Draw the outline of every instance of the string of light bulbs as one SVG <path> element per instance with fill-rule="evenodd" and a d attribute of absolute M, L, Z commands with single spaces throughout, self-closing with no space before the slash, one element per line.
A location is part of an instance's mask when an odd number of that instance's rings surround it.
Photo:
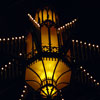
<path fill-rule="evenodd" d="M 11 65 L 13 61 L 9 61 L 9 62 L 2 67 L 1 66 L 1 71 L 5 71 L 3 70 L 7 69 L 8 65 Z M 22 56 L 23 54 L 20 52 L 18 56 Z"/>
<path fill-rule="evenodd" d="M 88 45 L 90 48 L 90 46 L 94 47 L 99 48 L 99 45 L 89 43 L 80 41 L 78 40 L 72 40 L 72 43 L 76 43 L 74 42 L 82 44 L 83 42 L 84 45 Z"/>
<path fill-rule="evenodd" d="M 21 94 L 19 100 L 22 100 L 24 97 L 26 93 L 27 89 L 27 85 L 24 85 L 24 89 L 23 89 Z"/>
<path fill-rule="evenodd" d="M 84 71 L 84 75 L 85 74 L 90 78 L 87 78 L 91 80 L 92 79 L 95 84 L 96 82 L 96 86 L 99 86 L 100 84 L 100 83 L 95 80 L 97 79 L 94 79 L 92 75 L 91 76 L 89 72 L 87 72 L 87 70 L 82 67 L 84 66 L 80 66 L 80 69 L 83 73 Z"/>
<path fill-rule="evenodd" d="M 39 23 L 33 18 L 31 14 L 28 13 L 27 15 L 28 15 L 31 21 L 35 23 L 38 27 L 40 27 Z"/>
<path fill-rule="evenodd" d="M 66 28 L 67 27 L 68 27 L 74 24 L 77 20 L 78 19 L 76 19 L 72 20 L 72 21 L 68 23 L 63 26 L 59 27 L 58 30 L 59 31 Z"/>
<path fill-rule="evenodd" d="M 19 39 L 20 40 L 25 38 L 25 36 L 20 36 L 18 37 L 5 38 L 0 38 L 0 41 L 5 41 L 8 40 L 6 41 L 14 40 L 18 40 Z"/>

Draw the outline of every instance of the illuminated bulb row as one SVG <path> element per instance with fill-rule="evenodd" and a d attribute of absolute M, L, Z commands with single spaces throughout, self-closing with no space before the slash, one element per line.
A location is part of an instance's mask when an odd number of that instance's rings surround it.
<path fill-rule="evenodd" d="M 97 81 L 94 79 L 93 80 L 93 76 L 92 77 L 88 72 L 86 73 L 86 69 L 82 69 L 84 68 L 81 66 L 80 67 L 81 71 L 85 72 L 87 76 L 90 76 L 90 78 L 91 80 L 92 78 L 94 83 Z M 99 87 L 99 82 L 97 82 L 96 85 L 98 85 Z"/>
<path fill-rule="evenodd" d="M 69 26 L 73 24 L 78 20 L 76 19 L 75 19 L 70 22 L 59 28 L 57 29 L 60 30 L 64 29 L 64 28 Z"/>
<path fill-rule="evenodd" d="M 40 27 L 39 23 L 31 16 L 32 15 L 28 13 L 28 15 L 31 21 L 32 21 L 39 27 Z"/>
<path fill-rule="evenodd" d="M 24 36 L 19 36 L 21 37 L 17 37 L 7 38 L 0 38 L 0 41 L 7 41 L 5 40 L 9 41 L 11 38 L 11 40 L 15 40 L 19 39 L 19 40 L 24 38 Z"/>
<path fill-rule="evenodd" d="M 7 64 L 3 66 L 5 67 L 1 67 L 2 72 L 5 68 L 9 67 L 7 66 L 12 64 L 10 63 L 12 62 L 8 62 L 8 65 Z M 19 56 L 22 56 L 22 53 L 19 53 Z"/>
<path fill-rule="evenodd" d="M 94 47 L 99 48 L 99 45 L 94 45 L 96 44 L 91 45 L 93 44 L 89 43 L 88 44 L 89 47 L 91 46 Z M 81 45 L 83 42 L 81 40 L 80 43 Z M 85 41 L 84 44 L 85 46 L 87 43 Z M 75 41 L 75 40 L 72 40 L 73 44 Z M 76 41 L 77 44 L 79 41 L 77 40 Z"/>
<path fill-rule="evenodd" d="M 7 66 L 7 64 L 5 65 L 3 66 L 5 67 L 1 67 L 1 69 L 2 71 L 8 67 L 9 64 L 10 65 L 11 65 L 11 61 L 10 63 L 9 61 Z"/>
<path fill-rule="evenodd" d="M 22 100 L 26 92 L 27 86 L 25 85 L 21 95 L 19 100 Z"/>
<path fill-rule="evenodd" d="M 62 96 L 61 91 L 62 93 L 61 89 L 60 92 L 62 100 L 64 100 L 64 98 L 62 98 Z"/>

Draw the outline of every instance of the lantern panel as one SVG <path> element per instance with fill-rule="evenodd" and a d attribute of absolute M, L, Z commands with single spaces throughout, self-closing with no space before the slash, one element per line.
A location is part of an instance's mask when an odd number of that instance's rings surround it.
<path fill-rule="evenodd" d="M 27 68 L 26 70 L 25 79 L 28 84 L 32 87 L 34 87 L 35 90 L 41 87 L 40 86 L 39 84 L 41 83 L 41 82 L 38 76 L 31 70 Z M 34 86 L 38 85 L 37 86 L 37 87 Z"/>
<path fill-rule="evenodd" d="M 38 23 L 38 13 L 36 13 L 35 18 L 35 19 Z"/>
<path fill-rule="evenodd" d="M 26 69 L 25 80 L 34 80 L 41 84 L 41 82 L 39 78 L 31 69 L 28 68 Z"/>
<path fill-rule="evenodd" d="M 45 97 L 46 99 L 47 95 L 44 91 L 41 90 L 40 94 L 41 94 L 44 99 Z"/>
<path fill-rule="evenodd" d="M 52 74 L 53 76 L 54 69 L 58 60 L 57 58 L 56 61 L 51 58 L 47 58 L 47 60 L 44 60 L 45 70 L 46 68 L 47 77 L 48 79 L 52 79 Z"/>
<path fill-rule="evenodd" d="M 47 88 L 48 87 L 45 87 L 41 89 L 45 92 L 44 93 L 48 95 Z"/>
<path fill-rule="evenodd" d="M 50 9 L 48 12 L 48 16 L 50 17 L 47 19 L 52 21 L 52 11 Z"/>
<path fill-rule="evenodd" d="M 43 13 L 43 21 L 47 20 L 47 12 L 44 8 Z"/>
<path fill-rule="evenodd" d="M 58 84 L 57 87 L 59 90 L 67 86 L 67 84 Z"/>
<path fill-rule="evenodd" d="M 69 84 L 65 84 L 65 83 L 69 83 L 70 81 L 71 72 L 69 66 L 68 66 L 63 62 L 59 60 L 59 62 L 57 57 L 56 59 L 50 58 L 42 58 L 42 60 L 37 61 L 31 64 L 30 67 L 26 68 L 26 74 L 25 78 L 26 82 L 33 88 L 36 90 L 40 89 L 40 94 L 44 95 L 44 97 L 49 96 L 55 96 L 57 95 L 56 91 L 57 93 L 57 90 L 62 88 L 68 85 Z M 26 80 L 31 80 L 29 81 Z M 53 76 L 54 74 L 54 78 Z M 32 71 L 33 70 L 35 71 Z"/>
<path fill-rule="evenodd" d="M 35 42 L 33 40 L 33 45 L 34 55 L 38 53 L 37 51 Z"/>
<path fill-rule="evenodd" d="M 48 86 L 48 90 L 49 94 L 50 95 L 53 88 L 52 86 Z"/>
<path fill-rule="evenodd" d="M 34 63 L 29 67 L 32 69 L 40 76 L 41 80 L 44 80 L 46 78 L 45 75 L 43 66 L 42 61 L 38 61 Z"/>
<path fill-rule="evenodd" d="M 56 23 L 55 11 L 54 13 L 53 11 L 53 21 Z"/>
<path fill-rule="evenodd" d="M 41 24 L 42 22 L 42 11 L 40 9 L 39 14 L 39 18 Z"/>
<path fill-rule="evenodd" d="M 58 40 L 56 28 L 55 28 L 53 25 L 50 29 L 51 42 L 51 47 L 58 47 Z"/>
<path fill-rule="evenodd" d="M 33 81 L 26 81 L 26 83 L 30 85 L 30 86 L 36 90 L 38 90 L 40 87 L 40 85 Z"/>
<path fill-rule="evenodd" d="M 57 95 L 56 91 L 57 93 L 57 89 L 56 89 L 52 86 L 48 86 L 43 88 L 42 89 L 41 94 L 45 96 L 48 96 L 52 95 L 50 96 L 55 95 L 56 96 Z M 47 90 L 48 88 L 48 92 Z M 43 91 L 44 91 L 44 92 L 43 93 Z"/>
<path fill-rule="evenodd" d="M 51 95 L 55 95 L 53 94 L 57 95 L 56 91 L 57 92 L 58 91 L 54 88 L 51 94 Z"/>
<path fill-rule="evenodd" d="M 64 62 L 60 61 L 59 62 L 55 71 L 54 78 L 54 80 L 58 80 L 57 79 L 60 75 L 66 71 L 68 71 L 70 69 L 69 66 L 67 66 Z"/>
<path fill-rule="evenodd" d="M 42 46 L 49 46 L 49 38 L 48 33 L 48 29 L 44 24 L 41 28 L 41 40 Z"/>
<path fill-rule="evenodd" d="M 57 84 L 65 82 L 68 83 L 70 82 L 71 71 L 67 72 L 66 70 L 66 73 L 62 74 L 62 76 L 58 79 Z"/>

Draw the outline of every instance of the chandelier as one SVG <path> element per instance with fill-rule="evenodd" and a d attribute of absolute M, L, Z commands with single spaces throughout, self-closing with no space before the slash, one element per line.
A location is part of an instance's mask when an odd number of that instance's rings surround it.
<path fill-rule="evenodd" d="M 47 7 L 46 8 L 40 9 L 36 12 L 35 19 L 29 14 L 28 15 L 30 20 L 32 24 L 32 31 L 27 34 L 26 42 L 27 48 L 27 60 L 28 64 L 27 65 L 25 75 L 25 79 L 26 83 L 41 94 L 43 98 L 52 98 L 56 96 L 61 89 L 69 85 L 70 83 L 71 73 L 70 60 L 67 59 L 67 52 L 64 47 L 64 42 L 65 44 L 63 37 L 62 32 L 58 30 L 58 28 L 59 22 L 58 17 L 55 12 Z"/>

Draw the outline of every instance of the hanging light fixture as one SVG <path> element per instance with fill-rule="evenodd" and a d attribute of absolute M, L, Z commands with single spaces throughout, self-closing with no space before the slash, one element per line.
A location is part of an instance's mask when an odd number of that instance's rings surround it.
<path fill-rule="evenodd" d="M 58 19 L 57 18 L 56 20 L 57 16 L 54 11 L 49 9 L 50 8 L 44 8 L 46 9 L 38 10 L 38 11 L 35 16 L 35 20 L 40 24 L 40 28 L 35 27 L 34 23 L 33 26 L 31 27 L 37 31 L 28 33 L 26 40 L 27 46 L 27 54 L 28 64 L 26 68 L 25 76 L 25 80 L 27 84 L 33 88 L 34 90 L 39 91 L 41 95 L 45 98 L 52 98 L 55 96 L 57 96 L 57 93 L 63 88 L 69 85 L 71 76 L 71 72 L 70 63 L 66 58 L 66 54 L 68 54 L 63 50 L 61 50 L 63 45 L 63 41 L 62 34 L 56 29 L 58 29 L 57 24 Z M 34 22 L 34 21 L 32 22 L 33 24 Z M 32 18 L 29 20 L 31 20 Z"/>

